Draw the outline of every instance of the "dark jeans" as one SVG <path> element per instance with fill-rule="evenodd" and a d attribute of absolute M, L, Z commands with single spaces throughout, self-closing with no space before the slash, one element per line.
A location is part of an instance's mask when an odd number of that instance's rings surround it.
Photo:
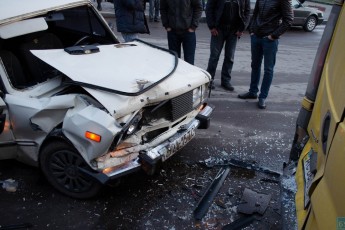
<path fill-rule="evenodd" d="M 193 65 L 194 65 L 195 54 L 196 44 L 196 36 L 195 32 L 191 32 L 177 33 L 173 31 L 169 31 L 167 34 L 168 40 L 168 44 L 169 50 L 175 51 L 178 55 L 179 58 L 181 58 L 181 44 L 183 48 L 184 60 L 189 63 Z"/>
<path fill-rule="evenodd" d="M 259 91 L 258 86 L 260 81 L 261 67 L 262 61 L 264 58 L 264 73 L 263 80 L 261 86 L 259 98 L 263 98 L 263 99 L 267 98 L 268 94 L 273 78 L 274 68 L 276 61 L 276 56 L 278 49 L 278 44 L 279 44 L 278 40 L 271 40 L 266 37 L 261 38 L 255 35 L 251 35 L 251 53 L 252 59 L 251 66 L 252 70 L 251 75 L 251 80 L 249 92 L 256 95 Z"/>
<path fill-rule="evenodd" d="M 220 55 L 222 50 L 225 42 L 224 59 L 221 74 L 221 83 L 230 83 L 231 77 L 231 73 L 233 66 L 234 61 L 234 57 L 237 41 L 238 39 L 234 32 L 232 32 L 225 30 L 218 30 L 218 36 L 211 36 L 210 52 L 210 56 L 207 69 L 213 80 L 215 75 L 215 74 Z"/>
<path fill-rule="evenodd" d="M 158 0 L 150 0 L 149 3 L 149 19 L 153 20 L 153 19 L 157 20 L 159 19 L 160 1 Z"/>

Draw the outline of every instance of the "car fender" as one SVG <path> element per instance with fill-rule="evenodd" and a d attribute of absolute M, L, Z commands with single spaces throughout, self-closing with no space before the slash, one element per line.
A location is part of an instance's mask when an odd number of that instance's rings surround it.
<path fill-rule="evenodd" d="M 74 146 L 82 156 L 89 165 L 94 168 L 94 167 L 91 163 L 92 160 L 103 155 L 107 153 L 114 139 L 114 136 L 121 130 L 121 126 L 117 124 L 115 119 L 108 113 L 92 105 L 86 107 L 82 105 L 77 106 L 67 112 L 65 117 L 63 123 L 62 129 L 63 133 Z M 86 132 L 90 132 L 96 134 L 100 136 L 100 141 L 98 142 L 89 139 L 85 137 Z"/>

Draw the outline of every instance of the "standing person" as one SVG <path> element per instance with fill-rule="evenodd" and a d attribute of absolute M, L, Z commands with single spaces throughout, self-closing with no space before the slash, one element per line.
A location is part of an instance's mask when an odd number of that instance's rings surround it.
<path fill-rule="evenodd" d="M 114 4 L 116 19 L 117 31 L 121 33 L 123 38 L 125 42 L 129 42 L 134 40 L 138 38 L 138 33 L 149 33 L 149 30 L 144 12 L 143 0 L 114 0 Z"/>
<path fill-rule="evenodd" d="M 233 91 L 234 87 L 230 84 L 231 78 L 231 73 L 234 61 L 234 57 L 237 41 L 242 35 L 248 23 L 250 11 L 250 0 L 208 0 L 206 10 L 206 20 L 211 33 L 210 51 L 210 55 L 207 70 L 210 74 L 213 81 L 214 79 L 216 70 L 220 55 L 225 43 L 224 61 L 223 62 L 221 74 L 221 85 L 225 90 Z M 211 87 L 214 88 L 214 83 L 212 80 Z"/>
<path fill-rule="evenodd" d="M 160 0 L 150 0 L 149 3 L 149 18 L 150 22 L 156 21 L 154 22 L 159 22 L 159 16 L 160 4 Z"/>
<path fill-rule="evenodd" d="M 264 72 L 263 79 L 260 90 L 258 105 L 259 109 L 265 109 L 266 105 L 265 101 L 267 97 L 273 77 L 274 68 L 276 60 L 276 54 L 278 50 L 278 38 L 291 27 L 293 20 L 293 12 L 291 4 L 291 0 L 257 0 L 253 13 L 253 15 L 249 29 L 251 37 L 251 55 L 252 59 L 251 66 L 252 70 L 251 75 L 251 80 L 249 92 L 237 95 L 240 99 L 256 99 L 259 91 L 258 87 L 260 79 L 261 67 L 262 61 L 264 58 Z"/>
<path fill-rule="evenodd" d="M 177 52 L 178 57 L 181 58 L 181 44 L 183 48 L 184 60 L 194 66 L 195 51 L 196 47 L 196 38 L 195 31 L 198 26 L 199 21 L 201 17 L 202 11 L 202 5 L 200 0 L 160 0 L 160 11 L 162 23 L 165 28 L 167 32 L 168 44 L 170 50 Z"/>

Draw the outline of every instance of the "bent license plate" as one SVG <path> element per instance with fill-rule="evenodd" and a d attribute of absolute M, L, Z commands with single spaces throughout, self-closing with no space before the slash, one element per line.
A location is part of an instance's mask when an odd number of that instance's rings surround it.
<path fill-rule="evenodd" d="M 162 156 L 162 161 L 165 161 L 189 142 L 195 135 L 195 126 L 194 126 L 191 128 L 186 132 L 171 142 L 168 148 L 166 153 Z"/>
<path fill-rule="evenodd" d="M 310 171 L 311 155 L 313 154 L 313 150 L 311 149 L 308 153 L 303 159 L 303 165 L 304 183 L 304 207 L 306 208 L 310 200 L 310 198 L 308 194 L 313 180 L 314 178 L 314 174 Z"/>

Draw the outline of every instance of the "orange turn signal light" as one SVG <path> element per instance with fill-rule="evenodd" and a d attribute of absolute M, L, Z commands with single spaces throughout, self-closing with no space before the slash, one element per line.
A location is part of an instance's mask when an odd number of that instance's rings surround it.
<path fill-rule="evenodd" d="M 87 131 L 85 133 L 85 137 L 96 142 L 100 142 L 101 140 L 101 136 L 97 134 Z"/>

